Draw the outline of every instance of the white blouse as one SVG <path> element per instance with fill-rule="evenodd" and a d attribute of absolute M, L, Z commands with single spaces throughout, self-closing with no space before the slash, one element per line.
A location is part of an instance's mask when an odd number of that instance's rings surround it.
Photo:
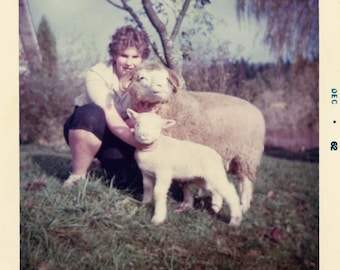
<path fill-rule="evenodd" d="M 119 86 L 119 80 L 115 72 L 114 66 L 108 61 L 108 62 L 99 63 L 94 66 L 87 72 L 86 79 L 86 90 L 80 95 L 76 97 L 74 102 L 76 106 L 81 106 L 87 104 L 94 103 L 102 107 L 109 105 L 114 105 L 120 115 L 124 119 L 128 119 L 126 111 L 130 106 L 130 101 L 129 94 L 124 92 L 120 91 Z"/>

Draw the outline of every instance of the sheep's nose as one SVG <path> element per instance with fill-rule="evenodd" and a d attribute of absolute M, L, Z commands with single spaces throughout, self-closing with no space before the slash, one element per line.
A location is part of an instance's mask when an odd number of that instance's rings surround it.
<path fill-rule="evenodd" d="M 163 84 L 161 83 L 154 83 L 152 86 L 153 91 L 156 92 L 157 92 L 157 89 L 162 89 L 163 88 Z"/>
<path fill-rule="evenodd" d="M 148 137 L 148 133 L 146 132 L 141 132 L 140 135 L 141 138 L 144 139 Z"/>

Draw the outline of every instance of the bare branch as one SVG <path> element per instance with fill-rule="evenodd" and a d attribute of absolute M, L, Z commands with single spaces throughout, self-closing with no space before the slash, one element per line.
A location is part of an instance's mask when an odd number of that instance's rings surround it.
<path fill-rule="evenodd" d="M 133 8 L 132 8 L 127 4 L 126 0 L 121 0 L 121 1 L 123 5 L 123 9 L 128 12 L 137 24 L 140 29 L 145 30 L 144 27 L 144 26 L 138 15 L 134 12 Z"/>
<path fill-rule="evenodd" d="M 191 0 L 185 0 L 185 1 L 179 14 L 176 20 L 176 22 L 170 37 L 171 40 L 175 40 L 175 39 L 177 36 L 181 25 L 183 21 L 185 15 L 189 7 Z"/>
<path fill-rule="evenodd" d="M 142 22 L 139 17 L 134 11 L 126 2 L 126 0 L 121 0 L 124 8 L 131 16 L 137 24 L 139 28 L 145 32 L 147 34 L 150 41 L 150 44 L 153 50 L 156 55 L 165 66 L 165 62 L 166 64 L 164 57 L 162 57 L 155 42 L 152 42 L 152 39 L 146 30 Z"/>
<path fill-rule="evenodd" d="M 175 17 L 177 13 L 177 9 L 174 6 L 173 0 L 165 0 L 161 2 L 168 8 L 166 9 L 170 10 L 172 12 L 174 17 Z"/>
<path fill-rule="evenodd" d="M 108 0 L 106 1 L 115 7 L 119 9 L 125 10 L 124 7 L 117 4 L 110 0 Z"/>
<path fill-rule="evenodd" d="M 173 46 L 169 37 L 167 31 L 166 27 L 162 21 L 158 18 L 157 14 L 153 8 L 150 0 L 142 0 L 142 3 L 145 11 L 152 25 L 153 25 L 157 32 L 160 37 L 163 49 L 165 60 L 163 64 L 164 64 L 170 68 L 172 68 L 170 56 L 170 51 L 174 50 L 173 49 Z"/>
<path fill-rule="evenodd" d="M 145 11 L 150 20 L 151 23 L 155 28 L 161 37 L 162 36 L 167 36 L 167 30 L 165 26 L 161 20 L 158 17 L 155 11 L 152 6 L 152 4 L 150 0 L 142 0 L 142 3 Z"/>

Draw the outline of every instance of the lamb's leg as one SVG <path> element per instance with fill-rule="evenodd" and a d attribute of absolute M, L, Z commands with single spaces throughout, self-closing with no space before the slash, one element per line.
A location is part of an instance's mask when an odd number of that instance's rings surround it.
<path fill-rule="evenodd" d="M 154 189 L 154 194 L 155 212 L 151 222 L 156 225 L 163 223 L 166 217 L 167 213 L 167 193 L 170 187 L 171 181 L 171 177 L 160 177 L 162 178 L 157 177 L 156 179 L 156 183 Z"/>
<path fill-rule="evenodd" d="M 154 183 L 153 179 L 152 179 L 143 173 L 142 172 L 143 176 L 143 203 L 151 203 L 153 198 Z"/>
<path fill-rule="evenodd" d="M 192 193 L 190 189 L 190 184 L 186 183 L 184 183 L 182 184 L 184 200 L 183 201 L 178 208 L 175 209 L 175 212 L 183 212 L 188 209 L 191 208 L 193 208 L 194 200 Z"/>
<path fill-rule="evenodd" d="M 252 198 L 253 188 L 253 182 L 248 178 L 249 177 L 243 176 L 240 181 L 239 186 L 240 195 L 241 199 L 241 204 L 242 212 L 245 213 L 250 207 L 251 202 Z"/>
<path fill-rule="evenodd" d="M 238 195 L 235 186 L 230 182 L 226 179 L 218 179 L 220 180 L 214 182 L 214 187 L 213 192 L 219 193 L 221 197 L 225 200 L 228 205 L 230 209 L 231 217 L 229 224 L 231 226 L 239 226 L 242 220 L 242 213 L 239 196 Z"/>
<path fill-rule="evenodd" d="M 224 170 L 221 174 L 211 179 L 207 179 L 206 184 L 206 189 L 210 191 L 213 195 L 212 198 L 212 202 L 213 206 L 212 207 L 216 214 L 220 210 L 222 205 L 221 198 L 225 200 L 228 205 L 230 209 L 230 219 L 229 226 L 240 226 L 242 219 L 242 212 L 241 208 L 240 199 L 238 195 L 235 187 L 224 175 Z M 218 194 L 216 195 L 213 194 Z"/>
<path fill-rule="evenodd" d="M 221 208 L 223 203 L 223 199 L 218 193 L 214 192 L 212 192 L 212 208 L 215 213 L 218 213 L 219 212 Z"/>
<path fill-rule="evenodd" d="M 221 193 L 225 195 L 223 196 L 230 208 L 231 218 L 229 224 L 231 226 L 239 226 L 242 220 L 242 213 L 239 196 L 238 195 L 236 189 L 234 185 L 228 181 L 227 186 L 229 187 L 228 188 L 224 190 L 223 189 Z"/>

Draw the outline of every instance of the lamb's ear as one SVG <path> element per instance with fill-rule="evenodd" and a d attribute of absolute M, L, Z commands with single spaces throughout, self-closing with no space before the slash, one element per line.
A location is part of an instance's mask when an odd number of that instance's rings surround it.
<path fill-rule="evenodd" d="M 177 92 L 177 90 L 181 87 L 181 83 L 180 79 L 177 74 L 173 71 L 169 69 L 167 69 L 169 74 L 169 81 L 173 88 L 173 92 Z"/>
<path fill-rule="evenodd" d="M 123 92 L 127 92 L 129 89 L 131 85 L 135 80 L 135 72 L 129 72 L 124 75 L 124 76 L 120 78 L 119 83 L 120 90 Z"/>
<path fill-rule="evenodd" d="M 138 113 L 133 110 L 129 108 L 127 110 L 127 114 L 130 119 L 135 120 L 136 120 L 136 119 L 138 115 Z"/>
<path fill-rule="evenodd" d="M 163 119 L 163 128 L 166 129 L 171 127 L 175 125 L 176 123 L 176 121 L 171 119 Z"/>

